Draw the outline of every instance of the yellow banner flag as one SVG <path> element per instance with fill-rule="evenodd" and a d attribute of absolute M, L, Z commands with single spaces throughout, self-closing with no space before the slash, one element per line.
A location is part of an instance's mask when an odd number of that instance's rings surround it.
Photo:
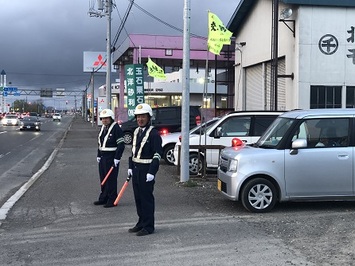
<path fill-rule="evenodd" d="M 213 53 L 219 55 L 222 48 L 224 44 L 230 45 L 231 43 L 232 32 L 231 32 L 227 29 L 226 28 L 220 19 L 214 13 L 210 12 L 208 12 L 208 43 L 208 50 Z"/>
<path fill-rule="evenodd" d="M 166 79 L 166 76 L 162 68 L 160 67 L 149 58 L 147 63 L 146 64 L 148 68 L 148 72 L 149 76 L 150 76 L 161 79 Z"/>

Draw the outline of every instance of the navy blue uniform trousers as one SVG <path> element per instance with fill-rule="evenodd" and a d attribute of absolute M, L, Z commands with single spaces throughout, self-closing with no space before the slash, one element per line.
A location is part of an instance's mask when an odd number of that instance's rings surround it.
<path fill-rule="evenodd" d="M 139 218 L 136 226 L 140 228 L 145 228 L 149 233 L 153 233 L 155 228 L 154 227 L 154 219 L 155 205 L 155 201 L 153 193 L 154 188 L 155 180 L 149 181 L 151 182 L 146 182 L 146 176 L 148 172 L 150 164 L 133 163 L 134 166 L 132 170 L 133 174 L 132 180 L 132 184 L 134 192 L 135 201 L 137 213 Z"/>
<path fill-rule="evenodd" d="M 109 203 L 113 203 L 115 200 L 117 196 L 117 182 L 119 165 L 115 167 L 106 181 L 104 185 L 101 186 L 101 192 L 99 196 L 99 201 L 101 201 Z M 99 167 L 100 183 L 101 183 L 109 171 L 112 165 L 113 166 L 114 164 L 114 160 L 115 152 L 105 152 L 101 157 L 101 159 L 99 163 Z"/>

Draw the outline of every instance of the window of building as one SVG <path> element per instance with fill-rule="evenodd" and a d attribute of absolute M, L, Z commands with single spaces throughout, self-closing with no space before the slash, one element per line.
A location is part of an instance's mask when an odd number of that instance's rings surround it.
<path fill-rule="evenodd" d="M 312 109 L 321 108 L 341 108 L 341 97 L 342 87 L 340 86 L 311 86 L 310 104 L 310 108 Z"/>
<path fill-rule="evenodd" d="M 347 86 L 346 89 L 346 108 L 355 108 L 355 86 Z"/>

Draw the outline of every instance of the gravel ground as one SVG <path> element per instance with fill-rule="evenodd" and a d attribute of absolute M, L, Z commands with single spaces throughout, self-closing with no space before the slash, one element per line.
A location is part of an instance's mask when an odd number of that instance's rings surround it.
<path fill-rule="evenodd" d="M 191 187 L 185 187 L 194 191 L 190 194 L 192 200 L 199 202 L 207 209 L 214 213 L 219 212 L 223 215 L 232 215 L 247 222 L 249 225 L 253 225 L 256 229 L 261 230 L 273 237 L 280 239 L 288 246 L 298 251 L 317 265 L 355 265 L 355 202 L 324 202 L 282 203 L 277 205 L 271 213 L 256 214 L 246 211 L 239 202 L 233 202 L 223 198 L 216 188 L 216 177 L 208 178 L 191 178 Z M 182 186 L 176 175 L 176 186 Z"/>

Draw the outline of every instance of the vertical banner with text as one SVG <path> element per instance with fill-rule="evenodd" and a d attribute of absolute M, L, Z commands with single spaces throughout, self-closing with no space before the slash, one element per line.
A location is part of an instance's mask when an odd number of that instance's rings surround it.
<path fill-rule="evenodd" d="M 129 119 L 134 117 L 134 110 L 136 106 L 140 103 L 144 103 L 144 88 L 143 69 L 143 65 L 141 64 L 131 64 L 129 65 L 125 65 L 126 86 L 127 96 L 128 117 Z"/>

